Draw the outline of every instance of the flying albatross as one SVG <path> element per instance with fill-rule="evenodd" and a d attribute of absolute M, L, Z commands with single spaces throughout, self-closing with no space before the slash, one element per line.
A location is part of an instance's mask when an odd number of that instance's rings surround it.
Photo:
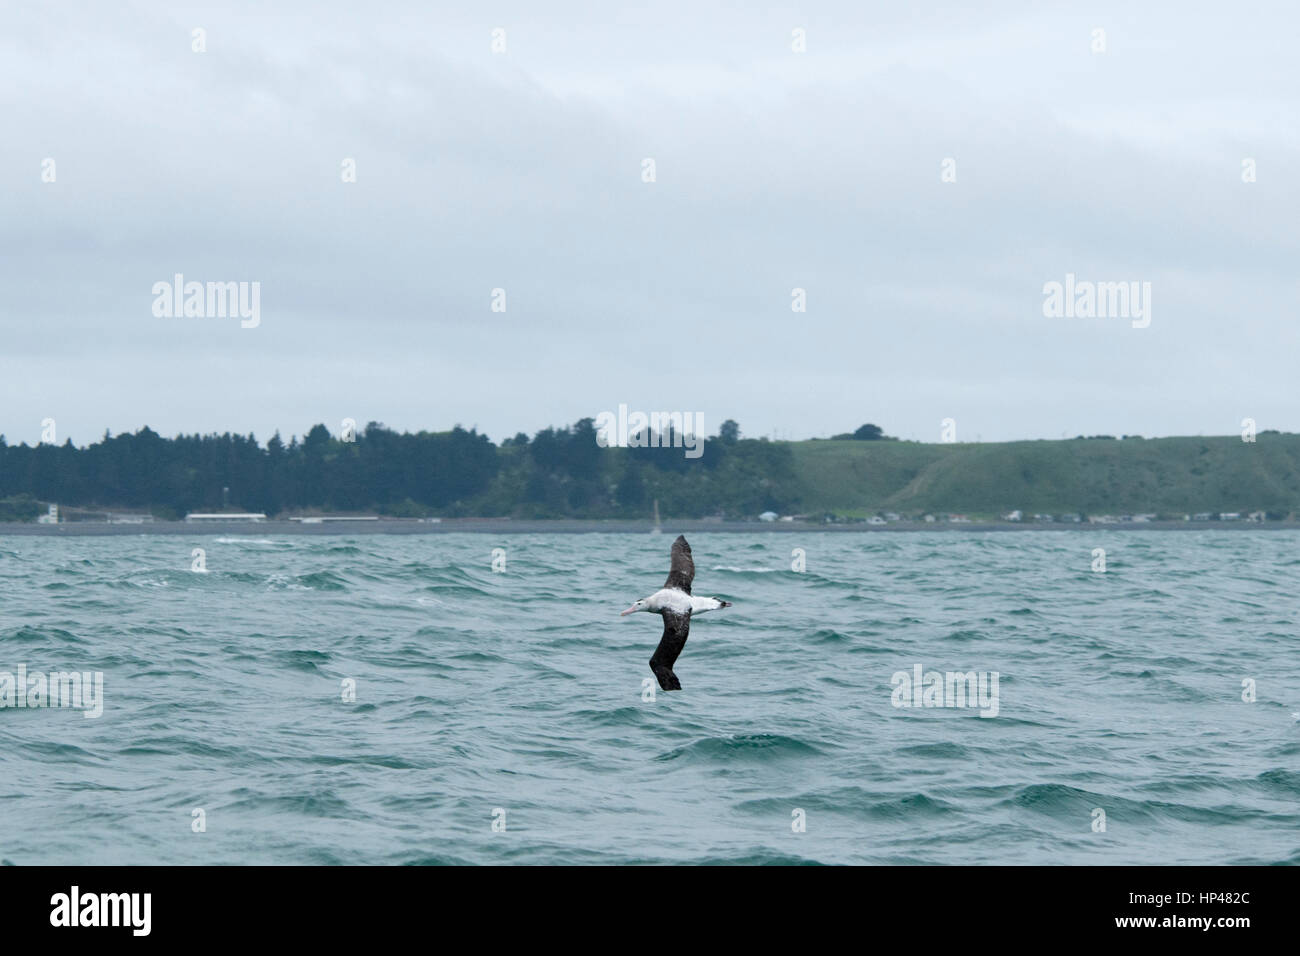
<path fill-rule="evenodd" d="M 624 616 L 639 611 L 661 614 L 664 622 L 664 631 L 660 642 L 650 661 L 650 666 L 663 690 L 680 690 L 681 684 L 671 668 L 681 652 L 688 637 L 691 615 L 727 607 L 732 603 L 713 597 L 693 597 L 690 593 L 695 570 L 690 547 L 683 535 L 679 535 L 671 547 L 671 569 L 664 587 L 648 597 L 637 601 L 620 615 Z"/>

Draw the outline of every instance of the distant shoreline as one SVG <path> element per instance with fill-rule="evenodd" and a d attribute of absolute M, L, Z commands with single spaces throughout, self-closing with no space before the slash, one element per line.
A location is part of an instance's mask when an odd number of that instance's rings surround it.
<path fill-rule="evenodd" d="M 67 522 L 56 524 L 0 523 L 0 536 L 70 537 L 161 535 L 212 536 L 320 535 L 337 536 L 471 533 L 494 534 L 596 533 L 649 534 L 653 529 L 652 522 L 632 520 L 582 520 L 578 519 L 524 520 L 480 518 L 445 519 L 435 523 L 399 519 L 362 522 L 307 524 L 298 521 L 270 520 L 261 522 L 189 523 L 182 521 L 156 521 L 144 524 L 112 524 L 96 522 Z M 1180 531 L 1203 530 L 1249 531 L 1300 530 L 1300 523 L 1285 522 L 1164 521 L 1116 523 L 934 523 L 898 521 L 883 525 L 859 523 L 833 524 L 793 522 L 734 522 L 687 520 L 664 524 L 663 533 L 893 533 L 919 531 L 937 533 L 1083 531 Z"/>

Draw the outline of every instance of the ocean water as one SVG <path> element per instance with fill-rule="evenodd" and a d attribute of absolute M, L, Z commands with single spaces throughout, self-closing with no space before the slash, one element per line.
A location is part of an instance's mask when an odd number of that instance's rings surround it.
<path fill-rule="evenodd" d="M 0 708 L 0 857 L 15 864 L 266 864 L 576 863 L 1165 864 L 1300 863 L 1300 664 L 1296 586 L 1300 570 L 1300 534 L 1285 531 L 1181 532 L 1103 530 L 1031 533 L 693 534 L 697 593 L 736 602 L 697 619 L 676 669 L 685 690 L 642 699 L 660 619 L 617 612 L 663 585 L 671 534 L 0 538 L 0 671 L 102 671 L 103 716 L 52 708 Z M 977 707 L 895 707 L 895 673 L 922 671 L 998 672 L 997 716 L 981 717 Z M 204 548 L 207 572 L 193 572 L 191 548 Z M 1092 571 L 1095 547 L 1106 548 L 1106 573 Z M 806 552 L 806 571 L 791 571 L 793 548 Z M 492 548 L 505 549 L 505 571 L 492 571 Z M 344 680 L 355 681 L 356 702 L 343 701 Z"/>

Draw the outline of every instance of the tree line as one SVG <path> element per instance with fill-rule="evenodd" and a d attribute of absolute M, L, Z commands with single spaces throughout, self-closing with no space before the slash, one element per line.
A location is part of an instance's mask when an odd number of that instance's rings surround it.
<path fill-rule="evenodd" d="M 163 437 L 149 428 L 104 437 L 93 445 L 9 445 L 0 434 L 0 520 L 31 520 L 46 502 L 88 509 L 147 511 L 162 519 L 177 519 L 192 511 L 253 511 L 273 516 L 299 512 L 367 512 L 402 517 L 645 517 L 657 498 L 664 513 L 676 517 L 749 516 L 768 510 L 791 512 L 799 505 L 792 453 L 786 444 L 741 437 L 738 424 L 729 420 L 704 444 L 702 456 L 688 459 L 669 435 L 640 434 L 625 447 L 603 447 L 591 417 L 568 426 L 545 428 L 531 437 L 521 433 L 498 444 L 473 429 L 456 428 L 442 432 L 400 433 L 374 421 L 346 441 L 317 424 L 302 438 L 285 443 L 277 433 L 263 445 L 252 435 L 218 434 Z"/>

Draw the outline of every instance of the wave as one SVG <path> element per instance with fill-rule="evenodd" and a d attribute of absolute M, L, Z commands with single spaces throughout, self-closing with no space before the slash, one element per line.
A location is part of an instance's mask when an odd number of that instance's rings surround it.
<path fill-rule="evenodd" d="M 749 734 L 726 737 L 714 737 L 702 739 L 660 755 L 654 759 L 662 761 L 685 760 L 689 762 L 711 762 L 735 760 L 763 760 L 817 756 L 823 753 L 820 748 L 795 738 L 772 734 Z"/>
<path fill-rule="evenodd" d="M 808 532 L 809 573 L 795 574 L 769 535 L 694 535 L 698 594 L 725 592 L 740 613 L 711 613 L 695 624 L 676 667 L 686 690 L 640 700 L 659 622 L 621 625 L 617 612 L 664 581 L 669 535 L 649 550 L 645 535 L 517 535 L 509 539 L 507 572 L 494 574 L 483 535 L 237 537 L 207 547 L 208 575 L 190 572 L 190 541 L 158 536 L 5 539 L 0 557 L 0 671 L 103 670 L 105 715 L 0 708 L 7 775 L 51 784 L 17 789 L 4 802 L 7 858 L 23 863 L 84 864 L 86 845 L 104 862 L 461 864 L 506 863 L 702 864 L 943 863 L 955 852 L 997 863 L 1300 863 L 1300 723 L 1300 658 L 1293 654 L 1295 533 L 1232 535 L 1231 555 L 1192 534 L 1150 534 L 1148 549 L 1124 548 L 1127 583 L 1087 572 L 1088 550 L 1035 535 L 957 536 L 899 532 L 886 538 Z M 1003 708 L 997 717 L 893 710 L 888 676 L 903 660 L 946 670 L 1000 670 Z M 187 827 L 151 827 L 148 808 L 203 806 L 240 824 L 219 841 L 194 840 Z M 1241 705 L 1237 680 L 1261 674 L 1259 702 Z M 490 809 L 507 808 L 512 836 L 490 833 Z M 794 807 L 808 811 L 808 833 L 790 837 Z M 1111 835 L 1091 833 L 1092 811 L 1106 809 Z M 340 701 L 340 678 L 357 678 L 357 702 Z M 411 820 L 443 839 L 412 838 Z M 1225 689 L 1223 661 L 1241 662 Z"/>

